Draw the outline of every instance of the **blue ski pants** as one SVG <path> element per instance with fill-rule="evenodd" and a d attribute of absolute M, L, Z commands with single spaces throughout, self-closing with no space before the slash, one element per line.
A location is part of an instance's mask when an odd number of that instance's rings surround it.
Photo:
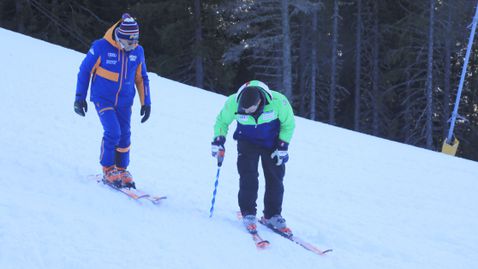
<path fill-rule="evenodd" d="M 104 131 L 101 145 L 100 164 L 103 166 L 110 166 L 115 165 L 121 168 L 126 168 L 129 164 L 129 154 L 131 141 L 130 140 L 131 136 L 130 125 L 132 110 L 132 106 L 126 106 L 116 107 L 108 103 L 95 102 L 95 106 Z"/>

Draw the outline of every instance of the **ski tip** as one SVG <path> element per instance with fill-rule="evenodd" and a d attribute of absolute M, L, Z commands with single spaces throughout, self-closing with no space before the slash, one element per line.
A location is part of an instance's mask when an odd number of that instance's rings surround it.
<path fill-rule="evenodd" d="M 242 220 L 243 217 L 241 211 L 237 211 L 236 214 L 236 216 L 238 220 Z"/>
<path fill-rule="evenodd" d="M 256 245 L 259 249 L 264 249 L 270 246 L 270 242 L 266 240 L 262 240 L 264 241 L 257 242 Z"/>
<path fill-rule="evenodd" d="M 158 200 L 158 201 L 161 200 L 167 199 L 167 196 L 151 196 L 151 199 Z"/>
<path fill-rule="evenodd" d="M 163 199 L 164 200 L 168 198 L 165 196 L 154 196 L 152 197 L 148 197 L 148 198 L 153 204 L 157 205 L 161 203 Z"/>

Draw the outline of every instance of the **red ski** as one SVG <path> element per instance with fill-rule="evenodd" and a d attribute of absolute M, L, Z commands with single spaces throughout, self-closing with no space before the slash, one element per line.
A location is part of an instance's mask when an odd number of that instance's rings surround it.
<path fill-rule="evenodd" d="M 293 242 L 314 253 L 323 256 L 327 253 L 334 251 L 331 249 L 322 250 L 311 244 L 298 237 L 293 235 L 294 234 L 285 233 L 277 229 L 272 226 L 267 224 L 261 219 L 258 221 L 275 233 L 279 234 L 283 237 L 288 239 Z"/>

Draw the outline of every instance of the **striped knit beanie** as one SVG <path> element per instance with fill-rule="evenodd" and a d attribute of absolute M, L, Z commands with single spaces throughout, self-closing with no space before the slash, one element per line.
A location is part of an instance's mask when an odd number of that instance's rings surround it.
<path fill-rule="evenodd" d="M 124 13 L 122 17 L 122 21 L 119 26 L 116 30 L 116 36 L 121 39 L 134 40 L 138 40 L 139 38 L 139 27 L 136 21 L 127 13 Z"/>

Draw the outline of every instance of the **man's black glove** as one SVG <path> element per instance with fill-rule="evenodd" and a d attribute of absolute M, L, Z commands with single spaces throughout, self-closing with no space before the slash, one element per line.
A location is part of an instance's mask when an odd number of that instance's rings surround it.
<path fill-rule="evenodd" d="M 74 111 L 79 115 L 84 117 L 86 112 L 87 112 L 88 108 L 87 109 L 87 104 L 86 100 L 78 100 L 74 102 Z"/>
<path fill-rule="evenodd" d="M 151 105 L 143 105 L 142 108 L 141 106 L 140 115 L 144 117 L 141 119 L 141 123 L 143 123 L 148 120 L 151 112 Z"/>

